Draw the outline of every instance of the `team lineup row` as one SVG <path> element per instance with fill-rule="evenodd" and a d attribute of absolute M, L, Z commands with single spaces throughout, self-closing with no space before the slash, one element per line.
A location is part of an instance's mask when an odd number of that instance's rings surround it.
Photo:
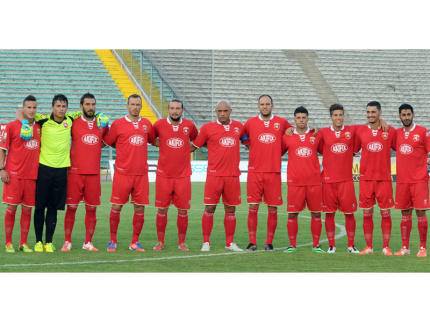
<path fill-rule="evenodd" d="M 178 250 L 188 251 L 185 239 L 188 226 L 188 212 L 191 202 L 191 170 L 190 153 L 204 146 L 208 148 L 208 164 L 204 195 L 205 210 L 202 217 L 203 251 L 210 251 L 210 238 L 213 226 L 213 216 L 221 197 L 224 205 L 225 250 L 244 251 L 234 243 L 236 224 L 235 209 L 242 202 L 239 178 L 240 143 L 249 148 L 247 191 L 249 244 L 245 251 L 257 251 L 256 237 L 259 206 L 263 203 L 267 204 L 268 214 L 265 250 L 273 251 L 273 239 L 277 226 L 277 208 L 282 205 L 281 156 L 288 152 L 287 181 L 287 228 L 290 245 L 284 252 L 297 252 L 298 214 L 307 207 L 311 214 L 312 252 L 325 253 L 319 242 L 322 230 L 321 213 L 325 212 L 325 227 L 329 243 L 328 253 L 336 253 L 335 232 L 335 212 L 339 209 L 345 216 L 345 226 L 348 238 L 348 253 L 373 254 L 373 217 L 375 204 L 380 207 L 384 255 L 393 255 L 389 246 L 392 225 L 390 208 L 394 207 L 402 212 L 401 230 L 402 247 L 395 255 L 410 255 L 409 238 L 412 227 L 412 209 L 416 211 L 420 241 L 418 257 L 427 257 L 426 244 L 428 226 L 426 214 L 429 202 L 427 156 L 430 151 L 430 135 L 427 129 L 413 123 L 413 107 L 403 103 L 399 108 L 399 117 L 404 126 L 396 130 L 381 119 L 381 105 L 376 101 L 369 102 L 366 107 L 367 125 L 344 125 L 344 107 L 334 103 L 330 108 L 331 127 L 319 129 L 308 127 L 309 115 L 307 109 L 301 106 L 294 110 L 295 128 L 285 119 L 273 114 L 274 104 L 269 94 L 258 97 L 259 115 L 242 123 L 231 119 L 232 109 L 228 101 L 223 100 L 217 103 L 215 110 L 218 119 L 202 126 L 199 132 L 193 122 L 182 118 L 184 108 L 182 102 L 176 99 L 169 102 L 168 117 L 157 121 L 153 125 L 146 119 L 139 116 L 142 108 L 142 98 L 135 93 L 127 99 L 127 115 L 108 126 L 109 120 L 104 114 L 96 111 L 96 98 L 89 92 L 81 97 L 79 112 L 66 113 L 68 108 L 68 98 L 61 94 L 54 96 L 50 115 L 37 114 L 37 99 L 30 95 L 24 99 L 22 109 L 17 110 L 17 120 L 8 124 L 0 143 L 0 161 L 1 179 L 4 183 L 3 201 L 7 206 L 5 217 L 6 252 L 16 252 L 11 241 L 17 206 L 21 204 L 21 237 L 18 249 L 25 252 L 34 251 L 26 244 L 31 218 L 31 208 L 35 206 L 34 221 L 36 240 L 34 252 L 55 252 L 52 240 L 56 228 L 57 210 L 66 210 L 64 221 L 65 241 L 61 251 L 70 251 L 72 247 L 71 237 L 79 202 L 85 202 L 85 224 L 86 234 L 83 249 L 96 252 L 92 239 L 96 224 L 96 210 L 101 198 L 100 175 L 101 149 L 106 145 L 116 148 L 115 173 L 112 185 L 110 222 L 110 239 L 106 251 L 114 252 L 117 248 L 117 234 L 122 206 L 131 200 L 134 206 L 132 238 L 129 249 L 135 251 L 144 251 L 139 242 L 139 237 L 143 227 L 145 206 L 149 204 L 147 143 L 159 147 L 155 194 L 157 241 L 154 251 L 163 251 L 168 209 L 172 203 L 177 208 Z M 354 214 L 359 206 L 363 211 L 363 228 L 366 246 L 361 252 L 354 245 L 356 225 Z M 359 196 L 358 205 L 352 175 L 353 155 L 361 150 Z M 395 200 L 391 180 L 391 148 L 396 152 L 397 181 Z M 321 173 L 318 153 L 323 156 Z M 45 245 L 42 239 L 45 227 Z"/>

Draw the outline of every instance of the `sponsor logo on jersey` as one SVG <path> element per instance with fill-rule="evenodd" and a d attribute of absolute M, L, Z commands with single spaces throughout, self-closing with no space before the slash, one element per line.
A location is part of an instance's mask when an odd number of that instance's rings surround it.
<path fill-rule="evenodd" d="M 331 150 L 333 153 L 340 154 L 345 153 L 348 149 L 348 145 L 344 143 L 336 143 L 331 146 Z"/>
<path fill-rule="evenodd" d="M 25 148 L 32 150 L 34 150 L 38 148 L 39 146 L 39 144 L 37 140 L 33 139 L 30 140 L 25 143 Z"/>
<path fill-rule="evenodd" d="M 82 142 L 88 145 L 95 145 L 99 143 L 99 137 L 93 134 L 86 134 L 82 136 Z"/>
<path fill-rule="evenodd" d="M 133 135 L 133 136 L 129 138 L 129 143 L 135 146 L 139 146 L 143 145 L 145 141 L 143 136 L 141 135 Z"/>
<path fill-rule="evenodd" d="M 275 130 L 279 130 L 280 128 L 280 124 L 278 123 L 274 123 L 274 126 Z"/>
<path fill-rule="evenodd" d="M 417 134 L 416 133 L 413 137 L 413 140 L 414 142 L 418 142 L 420 138 L 421 137 Z"/>
<path fill-rule="evenodd" d="M 234 138 L 230 137 L 224 137 L 219 140 L 220 145 L 224 146 L 225 147 L 232 147 L 236 145 L 236 140 Z"/>
<path fill-rule="evenodd" d="M 297 148 L 295 152 L 297 156 L 302 157 L 304 158 L 309 157 L 312 155 L 312 150 L 310 148 L 306 147 L 299 147 L 301 148 Z"/>
<path fill-rule="evenodd" d="M 68 123 L 66 122 L 64 122 L 63 125 L 65 128 L 68 128 Z"/>
<path fill-rule="evenodd" d="M 186 136 L 188 134 L 189 128 L 188 127 L 184 127 L 183 130 L 183 132 Z"/>
<path fill-rule="evenodd" d="M 349 140 L 350 138 L 351 140 L 351 133 L 349 132 L 345 132 L 345 138 Z"/>
<path fill-rule="evenodd" d="M 371 142 L 367 144 L 367 147 L 368 151 L 373 152 L 378 152 L 382 151 L 383 147 L 383 145 L 379 142 Z"/>
<path fill-rule="evenodd" d="M 237 127 L 235 127 L 234 130 L 237 135 L 239 135 L 239 128 Z"/>
<path fill-rule="evenodd" d="M 171 138 L 167 140 L 167 145 L 172 148 L 180 148 L 184 146 L 184 141 L 182 139 L 178 138 Z"/>
<path fill-rule="evenodd" d="M 401 146 L 400 144 L 399 150 L 401 153 L 407 155 L 407 154 L 411 154 L 413 151 L 413 147 L 411 145 L 407 144 L 402 144 Z"/>
<path fill-rule="evenodd" d="M 383 132 L 382 135 L 383 139 L 386 139 L 384 140 L 388 139 L 388 133 L 387 132 Z"/>
<path fill-rule="evenodd" d="M 276 140 L 276 136 L 270 133 L 264 133 L 259 135 L 258 139 L 261 143 L 268 144 L 274 143 Z"/>
<path fill-rule="evenodd" d="M 310 138 L 310 142 L 311 144 L 315 144 L 315 137 L 311 136 Z"/>

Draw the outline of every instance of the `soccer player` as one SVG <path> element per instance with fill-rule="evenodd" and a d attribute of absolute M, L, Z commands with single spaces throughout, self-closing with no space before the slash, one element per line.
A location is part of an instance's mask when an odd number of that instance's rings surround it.
<path fill-rule="evenodd" d="M 288 187 L 287 204 L 288 220 L 287 227 L 290 245 L 284 252 L 290 253 L 297 252 L 298 214 L 307 207 L 311 214 L 311 229 L 313 244 L 312 251 L 318 253 L 325 253 L 319 243 L 322 227 L 321 219 L 322 203 L 322 191 L 320 175 L 320 166 L 317 152 L 320 138 L 314 136 L 314 131 L 308 127 L 309 115 L 307 109 L 300 105 L 294 112 L 294 120 L 296 127 L 291 137 L 284 134 L 283 139 L 284 151 L 288 151 L 287 182 Z"/>
<path fill-rule="evenodd" d="M 21 232 L 20 244 L 18 250 L 25 252 L 32 252 L 33 250 L 28 247 L 27 240 L 31 219 L 31 208 L 35 206 L 36 181 L 39 163 L 40 141 L 40 126 L 33 120 L 37 110 L 37 101 L 34 96 L 30 95 L 23 100 L 22 113 L 24 118 L 32 128 L 33 136 L 31 140 L 26 141 L 20 137 L 21 131 L 21 122 L 18 120 L 8 123 L 0 144 L 0 163 L 1 179 L 4 183 L 3 194 L 3 203 L 7 204 L 5 219 L 6 252 L 13 253 L 15 252 L 12 242 L 12 236 L 15 220 L 15 215 L 17 210 L 17 206 L 21 203 L 21 216 L 20 220 Z"/>
<path fill-rule="evenodd" d="M 128 115 L 120 119 L 114 121 L 108 133 L 104 136 L 103 141 L 108 145 L 115 147 L 117 154 L 115 164 L 115 172 L 112 187 L 112 193 L 110 201 L 112 205 L 110 216 L 110 240 L 107 247 L 107 251 L 112 252 L 116 251 L 117 247 L 117 232 L 120 220 L 120 213 L 124 204 L 128 202 L 131 193 L 131 201 L 134 205 L 133 229 L 132 238 L 129 249 L 135 251 L 145 251 L 139 243 L 139 238 L 144 222 L 144 215 L 145 205 L 149 205 L 149 189 L 147 155 L 147 144 L 155 141 L 155 137 L 152 125 L 148 119 L 139 116 L 142 106 L 142 98 L 136 94 L 132 94 L 127 101 Z"/>
<path fill-rule="evenodd" d="M 381 226 L 383 238 L 383 249 L 382 251 L 384 255 L 393 255 L 389 247 L 389 243 L 391 235 L 392 222 L 390 209 L 394 206 L 391 173 L 391 148 L 395 148 L 396 140 L 394 127 L 390 126 L 387 131 L 382 130 L 380 119 L 382 112 L 380 103 L 376 101 L 372 101 L 367 104 L 366 110 L 368 125 L 361 125 L 356 132 L 354 146 L 354 153 L 358 153 L 361 149 L 360 169 L 359 196 L 359 206 L 363 211 L 363 228 L 366 246 L 360 254 L 373 254 L 373 244 L 372 244 L 374 224 L 373 219 L 375 200 L 376 199 L 381 210 Z"/>
<path fill-rule="evenodd" d="M 323 155 L 321 178 L 322 183 L 323 209 L 325 213 L 325 227 L 328 239 L 329 245 L 328 253 L 335 253 L 336 249 L 335 238 L 335 213 L 338 209 L 345 214 L 345 225 L 348 241 L 348 252 L 353 253 L 359 253 L 354 244 L 354 240 L 356 228 L 356 221 L 353 213 L 357 211 L 357 202 L 352 174 L 354 139 L 356 130 L 359 125 L 343 125 L 344 121 L 344 109 L 342 105 L 338 104 L 334 104 L 330 106 L 330 118 L 332 122 L 332 126 L 320 130 L 317 136 L 320 140 L 318 152 Z"/>
<path fill-rule="evenodd" d="M 92 239 L 97 221 L 96 216 L 96 210 L 100 203 L 101 196 L 100 173 L 101 150 L 104 145 L 102 140 L 104 135 L 108 132 L 108 127 L 101 128 L 97 127 L 96 115 L 96 100 L 93 94 L 87 93 L 81 97 L 80 104 L 82 115 L 74 121 L 71 133 L 72 137 L 72 141 L 70 153 L 71 166 L 68 170 L 67 191 L 66 201 L 67 207 L 64 221 L 65 241 L 61 251 L 70 251 L 72 247 L 72 241 L 71 236 L 75 221 L 75 216 L 78 206 L 82 200 L 85 204 L 85 226 L 86 232 L 85 241 L 82 248 L 91 251 L 99 250 L 93 246 Z"/>
<path fill-rule="evenodd" d="M 239 169 L 240 155 L 240 142 L 244 143 L 247 139 L 243 131 L 243 124 L 230 118 L 232 111 L 230 104 L 226 100 L 222 100 L 217 103 L 215 111 L 217 115 L 217 122 L 204 124 L 200 129 L 199 134 L 192 144 L 191 151 L 201 147 L 207 144 L 208 154 L 208 165 L 204 196 L 205 210 L 202 217 L 203 245 L 201 251 L 210 251 L 210 237 L 213 226 L 213 216 L 222 194 L 225 212 L 224 223 L 226 239 L 225 249 L 232 251 L 243 251 L 234 242 L 234 236 L 236 224 L 235 208 L 241 204 L 241 193 L 239 177 L 241 173 Z"/>
<path fill-rule="evenodd" d="M 273 240 L 277 225 L 277 207 L 283 204 L 282 196 L 281 173 L 282 143 L 282 137 L 287 128 L 292 127 L 286 119 L 276 116 L 272 114 L 274 106 L 272 98 L 268 95 L 261 95 L 258 100 L 260 115 L 247 120 L 244 126 L 245 133 L 249 138 L 249 157 L 247 187 L 247 201 L 249 205 L 248 224 L 248 230 L 250 242 L 246 249 L 248 251 L 253 251 L 257 250 L 256 234 L 257 230 L 259 205 L 264 201 L 268 208 L 267 231 L 265 250 L 269 251 L 273 251 Z"/>
<path fill-rule="evenodd" d="M 174 99 L 169 104 L 168 109 L 169 117 L 156 121 L 153 126 L 155 136 L 158 137 L 159 157 L 156 174 L 156 190 L 155 205 L 158 209 L 156 217 L 156 222 L 158 242 L 152 250 L 159 251 L 164 249 L 164 239 L 167 223 L 167 214 L 170 204 L 173 203 L 178 210 L 177 224 L 178 230 L 178 249 L 184 251 L 189 251 L 188 247 L 185 243 L 185 239 L 188 226 L 188 210 L 190 209 L 191 197 L 191 184 L 190 177 L 192 173 L 190 161 L 190 146 L 189 142 L 193 140 L 197 137 L 198 132 L 193 122 L 182 117 L 184 110 L 183 104 L 179 99 Z"/>
<path fill-rule="evenodd" d="M 412 106 L 408 104 L 402 104 L 399 108 L 399 117 L 404 127 L 396 129 L 396 171 L 397 175 L 395 208 L 401 210 L 402 214 L 402 218 L 400 226 L 401 230 L 402 246 L 399 252 L 394 255 L 401 256 L 410 254 L 409 242 L 412 225 L 412 212 L 414 207 L 417 216 L 420 245 L 417 257 L 427 257 L 426 243 L 428 228 L 428 223 L 425 211 L 429 209 L 429 195 L 427 166 L 426 164 L 427 156 L 430 151 L 430 134 L 427 129 L 414 123 L 414 111 Z"/>

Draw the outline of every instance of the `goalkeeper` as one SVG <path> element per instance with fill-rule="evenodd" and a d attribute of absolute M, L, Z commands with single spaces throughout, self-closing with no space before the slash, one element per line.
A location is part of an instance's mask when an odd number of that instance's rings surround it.
<path fill-rule="evenodd" d="M 67 186 L 67 169 L 70 165 L 70 151 L 71 131 L 73 124 L 73 120 L 79 117 L 82 112 L 66 113 L 68 108 L 68 98 L 62 94 L 58 94 L 53 97 L 50 115 L 44 115 L 37 113 L 34 120 L 42 127 L 41 146 L 39 164 L 38 177 L 36 183 L 36 207 L 34 215 L 34 223 L 36 239 L 36 244 L 34 248 L 35 252 L 54 252 L 55 250 L 52 240 L 55 231 L 57 219 L 57 210 L 64 210 L 65 206 Z M 21 137 L 25 139 L 31 138 L 32 134 L 25 121 L 22 125 Z M 45 242 L 44 246 L 42 240 L 43 230 L 46 223 Z M 23 120 L 22 112 L 17 109 L 17 116 L 19 120 Z M 106 120 L 103 114 L 96 116 L 102 120 Z M 46 215 L 45 220 L 45 208 L 47 208 Z M 103 125 L 107 126 L 106 122 Z"/>

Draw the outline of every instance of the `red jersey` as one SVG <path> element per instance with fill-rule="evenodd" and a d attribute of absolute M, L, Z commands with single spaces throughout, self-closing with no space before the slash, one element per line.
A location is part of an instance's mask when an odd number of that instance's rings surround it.
<path fill-rule="evenodd" d="M 320 138 L 318 152 L 323 155 L 323 159 L 322 163 L 323 169 L 321 173 L 321 181 L 325 183 L 330 183 L 348 181 L 353 180 L 352 172 L 353 165 L 354 139 L 356 130 L 360 125 L 344 125 L 340 131 L 335 131 L 332 126 L 320 129 L 317 134 L 317 137 Z"/>
<path fill-rule="evenodd" d="M 383 181 L 391 181 L 391 148 L 395 149 L 396 143 L 395 130 L 391 125 L 386 133 L 380 128 L 377 130 L 373 130 L 369 127 L 365 125 L 362 125 L 357 128 L 354 145 L 354 153 L 358 153 L 361 148 L 360 173 L 360 180 Z"/>
<path fill-rule="evenodd" d="M 10 177 L 22 179 L 29 179 L 36 180 L 38 175 L 39 158 L 40 148 L 40 133 L 41 135 L 40 125 L 36 123 L 33 124 L 33 137 L 28 142 L 20 137 L 22 125 L 20 121 L 16 120 L 7 124 L 4 134 L 1 140 L 0 148 L 8 151 L 6 159 L 5 168 Z"/>
<path fill-rule="evenodd" d="M 314 131 L 312 131 L 308 128 L 307 132 L 304 135 L 298 134 L 295 129 L 292 136 L 283 135 L 283 147 L 288 153 L 287 178 L 287 184 L 293 186 L 321 185 L 320 174 L 320 166 L 317 152 L 320 138 L 319 136 L 315 137 L 313 135 Z"/>
<path fill-rule="evenodd" d="M 396 166 L 397 182 L 401 183 L 405 183 L 428 182 L 429 178 L 427 171 L 427 156 L 430 151 L 430 133 L 426 128 L 414 124 L 413 128 L 408 132 L 405 131 L 403 127 L 396 130 Z"/>
<path fill-rule="evenodd" d="M 99 174 L 100 172 L 101 151 L 103 143 L 103 136 L 108 132 L 108 126 L 101 130 L 97 125 L 95 117 L 93 121 L 87 121 L 81 116 L 74 121 L 71 133 L 72 139 L 70 154 L 71 165 L 68 171 L 69 173 L 84 174 Z"/>
<path fill-rule="evenodd" d="M 226 125 L 222 125 L 218 120 L 214 123 L 207 123 L 202 126 L 197 137 L 192 143 L 198 148 L 201 148 L 207 142 L 208 156 L 208 163 L 207 176 L 240 176 L 241 173 L 239 169 L 240 155 L 240 139 L 244 134 L 242 123 L 234 120 L 230 120 L 230 124 Z"/>
<path fill-rule="evenodd" d="M 124 175 L 147 175 L 148 171 L 147 156 L 147 144 L 155 141 L 156 140 L 151 122 L 145 118 L 139 118 L 138 122 L 133 122 L 126 116 L 113 122 L 109 131 L 104 137 L 103 140 L 107 145 L 114 145 L 116 149 L 116 153 L 115 170 Z"/>
<path fill-rule="evenodd" d="M 190 146 L 189 142 L 193 140 L 197 137 L 198 132 L 196 127 L 192 121 L 181 118 L 180 125 L 172 125 L 169 118 L 165 118 L 155 122 L 153 126 L 155 136 L 159 138 L 159 158 L 156 173 L 161 176 L 168 177 L 182 177 L 191 176 L 192 173 L 190 159 Z"/>
<path fill-rule="evenodd" d="M 272 118 L 268 121 L 263 121 L 260 115 L 247 120 L 244 126 L 245 132 L 249 138 L 249 157 L 248 172 L 270 172 L 281 173 L 281 159 L 283 154 L 282 147 L 282 138 L 287 128 L 292 127 L 286 119 L 272 115 Z"/>

